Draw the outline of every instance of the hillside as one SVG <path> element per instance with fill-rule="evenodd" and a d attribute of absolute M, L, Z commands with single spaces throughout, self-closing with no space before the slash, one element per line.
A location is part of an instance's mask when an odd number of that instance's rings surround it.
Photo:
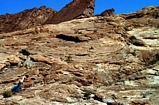
<path fill-rule="evenodd" d="M 0 105 L 158 105 L 159 103 L 159 24 L 159 7 L 155 7 L 151 6 L 130 14 L 121 14 L 119 15 L 113 14 L 111 10 L 104 15 L 86 17 L 79 19 L 74 19 L 56 24 L 50 24 L 38 25 L 23 29 L 19 29 L 6 32 L 1 32 L 0 37 Z M 26 73 L 29 74 L 31 80 L 27 82 L 24 82 L 23 87 L 21 91 L 8 98 L 4 98 L 2 94 L 4 91 L 9 89 L 18 82 L 18 79 Z"/>

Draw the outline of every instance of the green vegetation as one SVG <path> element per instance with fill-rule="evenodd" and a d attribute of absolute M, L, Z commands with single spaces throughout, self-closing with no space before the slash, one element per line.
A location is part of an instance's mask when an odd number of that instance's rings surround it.
<path fill-rule="evenodd" d="M 73 80 L 72 76 L 71 78 L 70 76 L 68 79 L 68 82 L 72 82 Z"/>
<path fill-rule="evenodd" d="M 125 98 L 129 98 L 126 96 L 122 97 Z"/>
<path fill-rule="evenodd" d="M 148 63 L 148 65 L 152 65 L 159 61 L 159 58 L 155 57 Z"/>
<path fill-rule="evenodd" d="M 138 39 L 134 36 L 130 36 L 129 39 L 132 40 L 136 40 Z"/>
<path fill-rule="evenodd" d="M 125 79 L 122 79 L 121 81 L 125 86 Z"/>
<path fill-rule="evenodd" d="M 29 69 L 28 65 L 26 64 L 24 65 L 23 66 L 27 69 Z"/>
<path fill-rule="evenodd" d="M 12 95 L 12 91 L 11 90 L 7 90 L 3 92 L 3 97 L 6 98 L 13 96 Z"/>
<path fill-rule="evenodd" d="M 152 65 L 153 65 L 157 63 L 159 60 L 159 54 L 157 54 L 153 56 L 152 57 L 146 65 L 149 65 L 147 66 Z"/>
<path fill-rule="evenodd" d="M 86 92 L 85 91 L 84 96 L 86 99 L 90 99 L 91 97 L 91 93 L 90 92 Z"/>
<path fill-rule="evenodd" d="M 124 105 L 124 104 L 119 102 L 119 103 L 116 104 L 118 105 Z"/>
<path fill-rule="evenodd" d="M 22 53 L 24 55 L 29 56 L 31 54 L 25 49 L 23 49 L 19 52 Z"/>

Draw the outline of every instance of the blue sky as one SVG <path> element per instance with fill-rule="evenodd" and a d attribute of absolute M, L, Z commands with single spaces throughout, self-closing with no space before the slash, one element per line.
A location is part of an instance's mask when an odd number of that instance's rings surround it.
<path fill-rule="evenodd" d="M 66 4 L 70 3 L 73 0 L 0 0 L 0 15 L 7 13 L 11 14 L 16 13 L 22 11 L 26 9 L 30 9 L 35 7 L 39 8 L 41 6 L 46 5 L 44 6 L 52 8 L 57 11 L 58 11 L 63 8 Z M 95 5 L 95 14 L 99 14 L 105 10 L 107 9 L 114 8 L 116 14 L 127 13 L 134 12 L 143 8 L 147 6 L 159 6 L 159 0 L 96 0 Z"/>

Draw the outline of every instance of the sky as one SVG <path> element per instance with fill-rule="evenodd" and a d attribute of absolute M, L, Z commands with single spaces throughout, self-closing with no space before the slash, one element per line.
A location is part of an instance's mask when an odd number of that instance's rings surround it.
<path fill-rule="evenodd" d="M 31 9 L 35 7 L 38 8 L 41 6 L 45 5 L 48 8 L 52 8 L 57 11 L 61 10 L 65 5 L 70 3 L 73 0 L 0 0 L 0 15 L 6 14 L 7 13 L 12 14 L 20 12 L 26 9 Z M 95 9 L 94 13 L 97 14 L 99 14 L 105 10 L 108 9 L 114 8 L 115 10 L 115 14 L 123 14 L 132 12 L 136 12 L 136 11 L 148 6 L 159 6 L 159 0 L 95 0 Z"/>

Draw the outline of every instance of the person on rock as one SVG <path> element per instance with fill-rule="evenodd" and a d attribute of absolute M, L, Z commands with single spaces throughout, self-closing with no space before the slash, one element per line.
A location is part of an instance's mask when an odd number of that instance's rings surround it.
<path fill-rule="evenodd" d="M 18 90 L 20 90 L 22 86 L 24 81 L 28 79 L 27 78 L 30 76 L 26 74 L 26 75 L 22 77 L 23 78 L 19 80 L 18 84 L 12 87 L 11 90 L 13 93 L 18 92 L 20 91 Z"/>

